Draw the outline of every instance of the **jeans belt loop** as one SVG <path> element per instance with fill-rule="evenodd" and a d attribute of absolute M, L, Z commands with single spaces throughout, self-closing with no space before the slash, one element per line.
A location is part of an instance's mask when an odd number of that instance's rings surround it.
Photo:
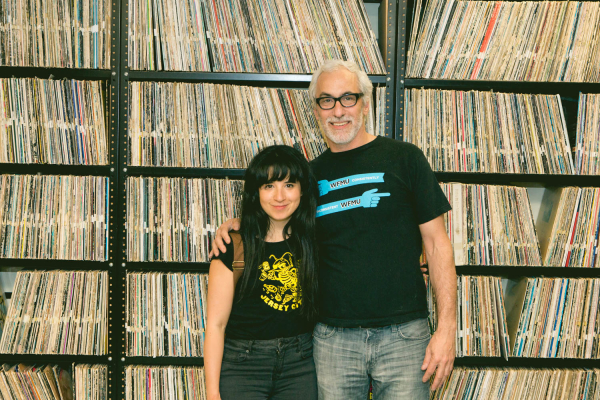
<path fill-rule="evenodd" d="M 302 349 L 302 341 L 301 336 L 297 336 L 297 352 L 300 353 Z"/>
<path fill-rule="evenodd" d="M 252 351 L 252 346 L 254 342 L 255 341 L 251 340 L 248 343 L 248 353 L 251 353 Z"/>

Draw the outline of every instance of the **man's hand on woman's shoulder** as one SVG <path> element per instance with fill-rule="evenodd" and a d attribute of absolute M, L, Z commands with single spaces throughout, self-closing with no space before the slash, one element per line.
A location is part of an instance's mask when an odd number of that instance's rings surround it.
<path fill-rule="evenodd" d="M 215 233 L 215 237 L 212 243 L 212 248 L 209 254 L 210 258 L 218 256 L 222 252 L 226 252 L 226 244 L 230 243 L 231 240 L 229 235 L 229 231 L 234 230 L 239 230 L 240 226 L 240 221 L 237 217 L 226 221 L 219 227 Z"/>

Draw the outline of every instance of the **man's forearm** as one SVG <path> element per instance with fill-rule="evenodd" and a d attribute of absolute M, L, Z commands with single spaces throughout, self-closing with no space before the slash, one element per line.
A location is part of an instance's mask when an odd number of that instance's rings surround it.
<path fill-rule="evenodd" d="M 436 299 L 436 306 L 438 318 L 437 325 L 437 330 L 456 329 L 457 280 L 452 249 L 450 242 L 447 239 L 433 245 L 431 251 L 427 252 L 427 256 L 429 265 L 430 283 L 432 285 Z"/>

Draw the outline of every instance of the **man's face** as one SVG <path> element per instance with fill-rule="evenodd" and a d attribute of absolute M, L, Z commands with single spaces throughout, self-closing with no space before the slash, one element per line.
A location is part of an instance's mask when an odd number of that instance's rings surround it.
<path fill-rule="evenodd" d="M 335 144 L 342 145 L 348 144 L 354 140 L 362 128 L 364 131 L 364 116 L 369 112 L 362 96 L 353 107 L 343 107 L 339 101 L 335 103 L 334 109 L 324 110 L 315 104 L 315 115 L 320 122 L 329 141 Z M 349 93 L 360 93 L 357 77 L 345 68 L 341 68 L 331 72 L 324 72 L 319 76 L 316 86 L 316 98 L 327 96 L 336 98 Z"/>

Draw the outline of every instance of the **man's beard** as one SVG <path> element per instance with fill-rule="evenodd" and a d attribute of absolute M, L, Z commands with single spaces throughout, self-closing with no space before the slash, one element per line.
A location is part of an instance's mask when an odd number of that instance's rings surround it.
<path fill-rule="evenodd" d="M 327 138 L 332 142 L 339 145 L 347 144 L 351 142 L 357 135 L 364 122 L 364 117 L 363 113 L 359 113 L 358 121 L 351 117 L 346 116 L 341 118 L 331 117 L 327 118 L 324 125 L 324 131 Z M 351 126 L 350 130 L 343 132 L 336 132 L 330 129 L 329 123 L 335 123 L 336 122 L 349 122 Z"/>

